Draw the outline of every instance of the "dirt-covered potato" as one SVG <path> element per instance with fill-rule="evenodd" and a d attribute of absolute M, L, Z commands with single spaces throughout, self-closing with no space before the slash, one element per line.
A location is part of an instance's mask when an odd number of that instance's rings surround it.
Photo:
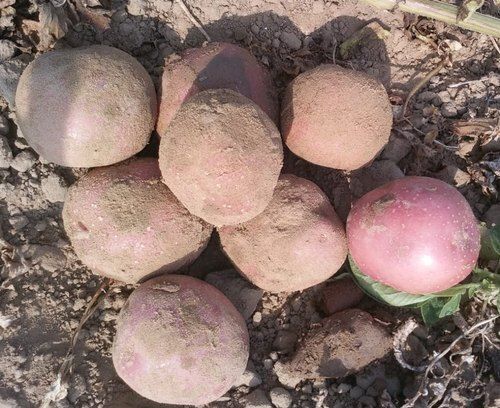
<path fill-rule="evenodd" d="M 468 203 L 458 190 L 442 181 L 426 177 L 417 177 L 413 176 L 399 179 L 388 183 L 368 193 L 354 204 L 347 221 L 347 232 L 349 249 L 354 261 L 363 273 L 378 281 L 402 291 L 417 294 L 425 294 L 447 289 L 463 280 L 472 270 L 478 258 L 480 246 L 480 234 L 478 224 Z"/>
<path fill-rule="evenodd" d="M 389 139 L 392 122 L 392 112 L 387 93 L 382 84 L 375 79 L 363 73 L 333 65 L 322 65 L 300 75 L 291 82 L 285 93 L 282 105 L 281 120 L 282 135 L 286 144 L 295 154 L 312 163 L 336 169 L 353 170 L 368 164 L 382 150 Z"/>
<path fill-rule="evenodd" d="M 239 92 L 253 101 L 277 124 L 279 115 L 275 88 L 269 73 L 255 58 L 251 53 L 244 49 L 235 45 L 227 43 L 212 43 L 204 47 L 189 49 L 183 53 L 179 59 L 172 61 L 167 61 L 162 78 L 162 82 L 157 129 L 159 135 L 163 136 L 169 124 L 183 102 L 191 96 L 202 90 L 226 88 Z"/>
<path fill-rule="evenodd" d="M 218 229 L 223 249 L 238 270 L 249 280 L 257 286 L 270 292 L 294 291 L 301 290 L 322 282 L 337 272 L 347 257 L 347 244 L 343 225 L 325 194 L 311 181 L 291 175 L 282 175 L 279 180 L 272 199 L 265 211 L 250 221 L 234 226 L 226 226 Z"/>
<path fill-rule="evenodd" d="M 166 275 L 148 281 L 133 292 L 119 315 L 112 352 L 113 362 L 118 375 L 137 393 L 156 402 L 172 404 L 202 405 L 217 399 L 227 392 L 245 370 L 249 354 L 249 337 L 245 321 L 229 300 L 218 290 L 205 282 L 188 276 Z"/>
<path fill-rule="evenodd" d="M 42 55 L 29 64 L 21 76 L 16 94 L 16 115 L 23 134 L 30 146 L 45 159 L 60 165 L 75 167 L 93 167 L 113 164 L 126 159 L 143 149 L 148 142 L 156 120 L 156 98 L 154 86 L 147 72 L 138 61 L 121 50 L 103 45 L 95 45 L 87 47 L 51 51 Z"/>
<path fill-rule="evenodd" d="M 189 213 L 162 182 L 157 160 L 150 158 L 142 158 L 112 166 L 91 170 L 69 189 L 63 209 L 64 226 L 76 253 L 83 262 L 96 273 L 127 283 L 134 283 L 142 280 L 149 275 L 159 272 L 171 272 L 195 260 L 207 244 L 213 228 L 197 217 Z"/>
<path fill-rule="evenodd" d="M 278 129 L 265 113 L 253 102 L 244 96 L 232 90 L 221 89 L 202 91 L 185 102 L 181 107 L 161 140 L 159 155 L 160 168 L 165 182 L 185 207 L 193 214 L 216 226 L 229 225 L 245 222 L 262 212 L 271 199 L 282 166 L 283 154 L 281 139 Z"/>

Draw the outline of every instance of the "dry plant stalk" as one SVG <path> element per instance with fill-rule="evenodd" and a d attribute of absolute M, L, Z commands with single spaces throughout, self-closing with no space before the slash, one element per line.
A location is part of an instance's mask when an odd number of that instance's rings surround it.
<path fill-rule="evenodd" d="M 75 347 L 81 330 L 83 326 L 94 313 L 101 303 L 107 296 L 110 288 L 114 283 L 113 279 L 105 278 L 94 294 L 87 307 L 80 321 L 71 338 L 69 347 L 63 362 L 60 368 L 55 381 L 52 383 L 48 392 L 43 399 L 40 408 L 49 408 L 52 402 L 58 401 L 66 397 L 68 386 L 68 381 L 72 371 L 72 365 L 74 357 Z"/>
<path fill-rule="evenodd" d="M 400 11 L 410 13 L 429 18 L 431 18 L 466 29 L 498 38 L 500 38 L 500 19 L 490 16 L 478 13 L 473 13 L 469 18 L 464 21 L 458 21 L 459 7 L 454 5 L 432 0 L 363 0 L 366 2 L 380 9 L 391 10 L 399 9 Z"/>

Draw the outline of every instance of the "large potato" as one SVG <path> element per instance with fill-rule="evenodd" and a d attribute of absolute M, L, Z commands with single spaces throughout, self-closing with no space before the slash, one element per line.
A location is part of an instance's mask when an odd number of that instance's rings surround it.
<path fill-rule="evenodd" d="M 63 219 L 66 231 L 79 258 L 96 273 L 129 283 L 137 282 L 156 272 L 171 272 L 188 263 L 194 261 L 207 244 L 213 228 L 186 210 L 162 182 L 157 160 L 150 158 L 144 158 L 108 167 L 93 169 L 70 188 L 63 209 Z"/>
<path fill-rule="evenodd" d="M 282 105 L 281 120 L 281 129 L 285 143 L 295 154 L 312 163 L 336 169 L 353 170 L 368 164 L 382 150 L 389 139 L 392 122 L 392 112 L 387 93 L 381 83 L 366 74 L 332 65 L 322 65 L 300 75 L 291 82 L 285 93 Z"/>
<path fill-rule="evenodd" d="M 179 59 L 167 63 L 162 78 L 162 82 L 157 129 L 159 135 L 163 136 L 169 124 L 184 101 L 201 90 L 226 88 L 239 92 L 253 101 L 277 124 L 279 115 L 275 88 L 268 71 L 260 65 L 253 55 L 245 49 L 229 43 L 212 43 L 204 47 L 189 49 L 183 53 Z"/>
<path fill-rule="evenodd" d="M 455 188 L 441 181 L 425 177 L 406 177 L 391 182 L 368 193 L 354 204 L 347 221 L 347 231 L 349 250 L 355 262 L 363 273 L 378 281 L 402 291 L 417 294 L 424 294 L 444 290 L 463 280 L 472 270 L 477 260 L 480 247 L 480 236 L 478 224 L 467 201 Z"/>
<path fill-rule="evenodd" d="M 19 125 L 27 141 L 34 150 L 47 160 L 63 166 L 82 167 L 92 167 L 108 165 L 127 159 L 144 148 L 149 139 L 156 120 L 156 98 L 154 86 L 147 72 L 136 59 L 122 51 L 108 46 L 95 45 L 88 47 L 51 51 L 35 59 L 25 70 L 20 79 L 16 95 L 16 113 Z"/>
<path fill-rule="evenodd" d="M 236 267 L 244 276 L 257 286 L 270 292 L 293 291 L 301 290 L 322 282 L 337 272 L 344 262 L 347 254 L 347 246 L 344 227 L 324 193 L 313 182 L 291 175 L 284 175 L 280 177 L 272 200 L 264 212 L 250 221 L 234 226 L 226 226 L 218 229 L 223 249 Z"/>
<path fill-rule="evenodd" d="M 133 292 L 121 312 L 117 324 L 117 329 L 112 352 L 114 366 L 119 376 L 137 393 L 156 402 L 171 404 L 203 405 L 221 397 L 244 372 L 249 355 L 249 337 L 245 321 L 232 304 L 220 291 L 208 284 L 192 277 L 177 275 L 167 275 L 147 281 Z"/>
<path fill-rule="evenodd" d="M 280 134 L 273 122 L 255 103 L 238 93 L 227 89 L 201 91 L 184 103 L 171 123 L 166 133 L 161 139 L 159 155 L 160 168 L 165 182 L 185 207 L 193 214 L 216 226 L 235 224 L 249 220 L 262 212 L 271 199 L 282 166 L 283 154 Z"/>

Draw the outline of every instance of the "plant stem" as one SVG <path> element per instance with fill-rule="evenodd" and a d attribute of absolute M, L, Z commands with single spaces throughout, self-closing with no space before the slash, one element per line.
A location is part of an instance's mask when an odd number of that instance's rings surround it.
<path fill-rule="evenodd" d="M 363 0 L 376 7 L 387 10 L 391 10 L 398 9 L 404 12 L 411 13 L 445 22 L 452 25 L 456 25 L 462 28 L 474 31 L 495 37 L 500 38 L 500 19 L 490 16 L 478 13 L 474 13 L 465 21 L 457 21 L 458 12 L 459 8 L 454 5 L 432 0 Z"/>
<path fill-rule="evenodd" d="M 482 270 L 478 270 L 474 271 L 474 276 L 480 276 L 478 277 L 487 279 L 497 284 L 500 284 L 500 274 L 495 274 L 497 273 L 490 272 L 484 269 L 480 269 Z"/>

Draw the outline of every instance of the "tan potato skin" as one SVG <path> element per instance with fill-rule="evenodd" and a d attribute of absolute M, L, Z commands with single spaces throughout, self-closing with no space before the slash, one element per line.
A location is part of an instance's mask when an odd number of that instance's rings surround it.
<path fill-rule="evenodd" d="M 226 226 L 218 229 L 222 248 L 240 273 L 257 286 L 270 292 L 289 292 L 306 289 L 325 280 L 337 272 L 344 262 L 347 255 L 346 237 L 343 225 L 324 193 L 311 181 L 288 174 L 280 177 L 272 200 L 264 212 L 250 221 L 234 226 Z"/>
<path fill-rule="evenodd" d="M 116 334 L 113 345 L 112 354 L 114 366 L 119 376 L 135 391 L 146 398 L 160 403 L 199 406 L 212 402 L 228 391 L 245 370 L 249 355 L 249 337 L 245 321 L 230 301 L 216 288 L 200 280 L 188 276 L 174 275 L 165 275 L 146 282 L 133 292 L 118 317 Z"/>
<path fill-rule="evenodd" d="M 162 182 L 157 160 L 152 158 L 143 158 L 111 166 L 91 170 L 69 189 L 63 210 L 63 221 L 68 236 L 78 257 L 95 273 L 128 283 L 135 283 L 145 279 L 152 274 L 171 272 L 195 260 L 206 246 L 213 228 L 188 212 Z"/>
<path fill-rule="evenodd" d="M 283 99 L 281 117 L 281 129 L 284 141 L 293 153 L 312 163 L 331 168 L 346 170 L 353 170 L 361 167 L 372 161 L 388 142 L 392 125 L 392 111 L 386 90 L 380 82 L 366 74 L 332 65 L 323 65 L 297 76 L 288 86 Z"/>
<path fill-rule="evenodd" d="M 216 226 L 231 225 L 246 221 L 260 214 L 270 201 L 279 176 L 283 160 L 282 142 L 278 129 L 267 115 L 252 101 L 236 92 L 225 89 L 201 91 L 184 103 L 171 123 L 166 133 L 161 139 L 159 155 L 160 168 L 165 182 L 183 205 L 193 214 Z"/>
<path fill-rule="evenodd" d="M 152 81 L 147 72 L 135 58 L 118 49 L 102 45 L 95 45 L 87 47 L 51 51 L 42 55 L 29 64 L 21 76 L 16 93 L 16 113 L 19 125 L 27 141 L 34 150 L 47 160 L 63 166 L 76 167 L 93 167 L 109 165 L 129 158 L 144 148 L 148 141 L 155 124 L 157 111 L 155 90 Z"/>

